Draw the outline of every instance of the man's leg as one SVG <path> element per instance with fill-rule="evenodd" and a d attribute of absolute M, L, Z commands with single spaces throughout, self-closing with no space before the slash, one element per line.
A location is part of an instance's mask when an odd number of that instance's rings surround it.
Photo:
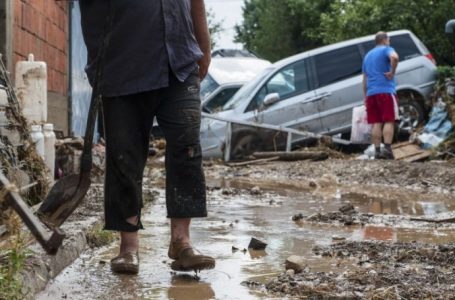
<path fill-rule="evenodd" d="M 374 123 L 372 129 L 372 142 L 375 148 L 375 154 L 378 154 L 380 150 L 380 145 L 382 140 L 383 124 L 381 123 Z"/>
<path fill-rule="evenodd" d="M 175 260 L 170 267 L 176 270 L 184 271 L 213 268 L 215 264 L 213 258 L 197 254 L 193 251 L 189 232 L 190 228 L 191 218 L 207 216 L 206 205 L 205 179 L 202 167 L 202 154 L 199 137 L 201 117 L 199 89 L 200 83 L 196 69 L 183 84 L 171 76 L 170 81 L 170 87 L 160 90 L 160 105 L 157 111 L 157 119 L 166 139 L 166 157 L 165 161 L 166 171 L 166 200 L 168 216 L 171 220 L 171 240 L 168 255 Z"/>
<path fill-rule="evenodd" d="M 139 246 L 138 230 L 142 228 L 140 217 L 142 205 L 142 175 L 148 155 L 148 150 L 150 130 L 153 120 L 154 108 L 153 93 L 149 92 L 129 96 L 108 98 L 103 99 L 103 108 L 106 142 L 106 165 L 105 188 L 105 229 L 119 231 L 121 236 L 119 256 L 112 260 L 111 265 L 113 271 L 120 272 L 137 273 L 138 269 L 137 253 Z"/>
<path fill-rule="evenodd" d="M 384 155 L 386 159 L 394 159 L 393 151 L 391 147 L 394 135 L 394 122 L 386 122 L 384 125 L 383 132 L 385 148 Z"/>
<path fill-rule="evenodd" d="M 384 124 L 383 131 L 384 142 L 387 146 L 387 144 L 392 144 L 394 133 L 394 122 L 387 122 Z"/>

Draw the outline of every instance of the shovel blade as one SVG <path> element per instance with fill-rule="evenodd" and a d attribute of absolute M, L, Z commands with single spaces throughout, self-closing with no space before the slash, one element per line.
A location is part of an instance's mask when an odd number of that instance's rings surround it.
<path fill-rule="evenodd" d="M 50 228 L 57 228 L 67 219 L 83 200 L 89 188 L 91 183 L 89 174 L 70 175 L 61 179 L 54 185 L 46 198 L 43 202 L 38 211 L 38 216 L 42 222 L 46 224 Z"/>

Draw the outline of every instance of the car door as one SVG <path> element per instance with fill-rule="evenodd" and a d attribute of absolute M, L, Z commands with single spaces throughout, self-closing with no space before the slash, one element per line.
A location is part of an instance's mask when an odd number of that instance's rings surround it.
<path fill-rule="evenodd" d="M 262 86 L 246 108 L 245 112 L 250 115 L 249 120 L 267 124 L 280 125 L 297 129 L 302 130 L 314 131 L 320 127 L 319 113 L 315 99 L 316 94 L 312 87 L 311 75 L 308 71 L 308 59 L 301 59 L 301 60 L 291 63 L 277 70 Z M 267 106 L 264 102 L 267 96 L 275 93 L 278 96 L 277 101 Z"/>
<path fill-rule="evenodd" d="M 362 58 L 359 46 L 355 44 L 319 54 L 314 56 L 312 61 L 316 76 L 317 88 L 316 92 L 321 101 L 317 101 L 323 129 L 321 132 L 332 134 L 341 133 L 350 131 L 352 115 L 352 108 L 363 104 L 362 75 Z"/>

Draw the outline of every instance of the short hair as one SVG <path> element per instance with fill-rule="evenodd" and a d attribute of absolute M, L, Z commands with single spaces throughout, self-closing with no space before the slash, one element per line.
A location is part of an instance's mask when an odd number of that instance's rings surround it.
<path fill-rule="evenodd" d="M 386 32 L 381 31 L 377 33 L 375 37 L 375 41 L 376 45 L 381 44 L 383 41 L 388 39 L 388 36 Z"/>

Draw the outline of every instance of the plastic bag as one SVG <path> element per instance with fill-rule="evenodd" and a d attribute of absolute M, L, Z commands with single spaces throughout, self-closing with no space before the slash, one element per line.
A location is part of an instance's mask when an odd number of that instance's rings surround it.
<path fill-rule="evenodd" d="M 358 107 L 354 107 L 352 112 L 352 116 L 351 139 L 351 143 L 362 144 L 369 144 L 371 141 L 371 135 L 372 125 L 368 124 L 367 120 L 367 116 L 366 107 L 363 105 Z"/>

